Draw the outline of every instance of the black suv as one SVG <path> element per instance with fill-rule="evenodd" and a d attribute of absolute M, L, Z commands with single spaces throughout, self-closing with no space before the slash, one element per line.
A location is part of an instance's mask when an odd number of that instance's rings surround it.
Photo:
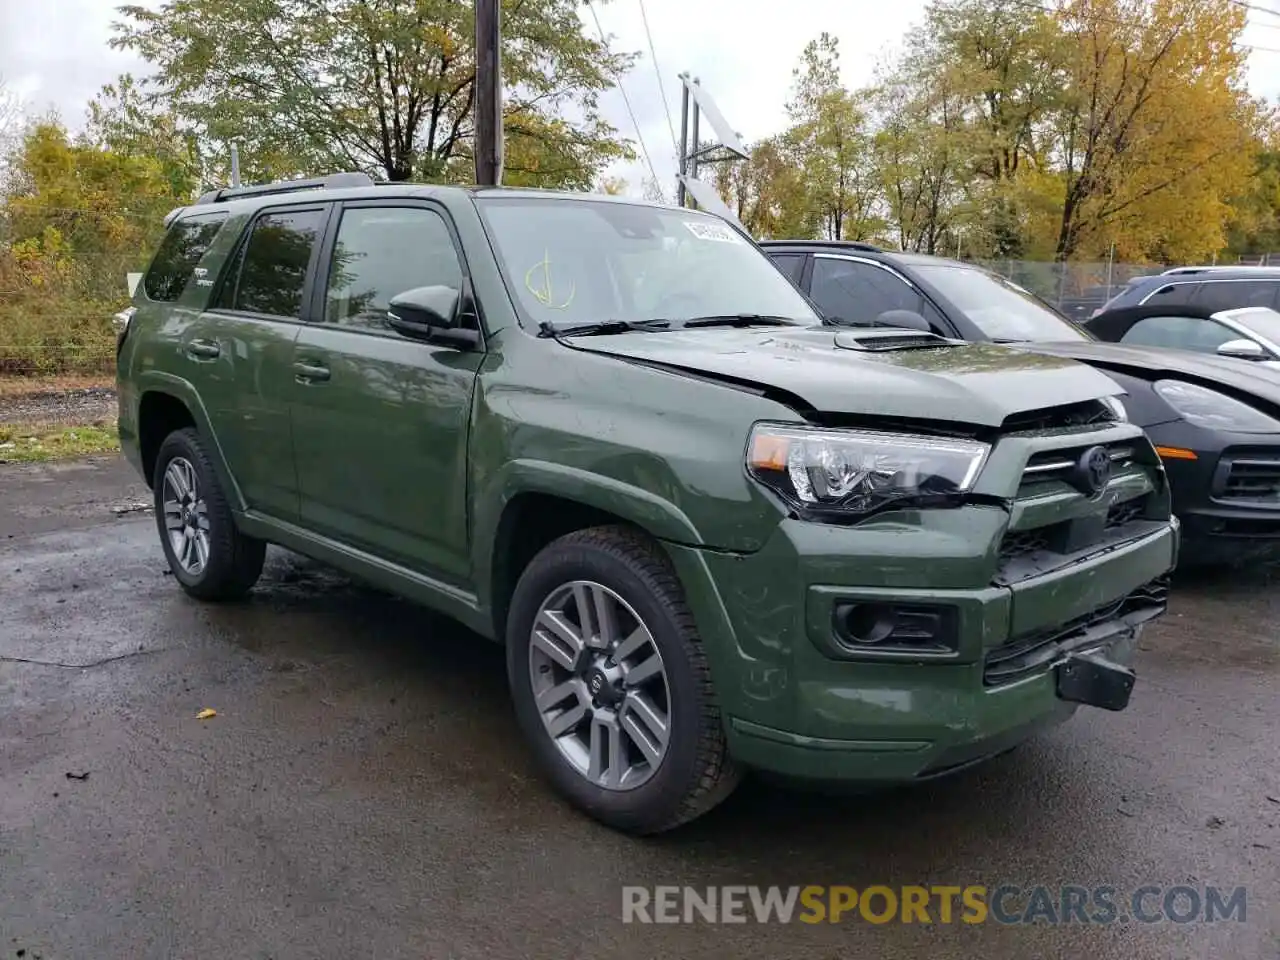
<path fill-rule="evenodd" d="M 1174 267 L 1160 274 L 1139 278 L 1131 282 L 1092 315 L 1097 316 L 1105 312 L 1137 306 L 1156 306 L 1165 307 L 1191 305 L 1217 311 L 1248 307 L 1267 307 L 1280 310 L 1280 268 L 1250 266 L 1228 267 Z"/>

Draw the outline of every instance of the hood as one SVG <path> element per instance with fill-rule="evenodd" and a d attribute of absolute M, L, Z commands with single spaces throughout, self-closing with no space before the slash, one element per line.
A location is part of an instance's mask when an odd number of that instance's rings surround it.
<path fill-rule="evenodd" d="M 818 327 L 732 329 L 710 328 L 571 338 L 567 342 L 576 349 L 632 360 L 792 394 L 818 412 L 876 416 L 998 427 L 1012 414 L 1081 402 L 1124 392 L 1114 381 L 1095 370 L 1071 360 L 986 344 L 960 344 L 939 340 L 936 348 L 858 350 L 856 332 L 846 329 Z M 905 338 L 920 336 L 912 331 L 901 331 Z"/>
<path fill-rule="evenodd" d="M 1028 344 L 1018 349 L 1034 350 L 1038 354 L 1079 360 L 1104 371 L 1110 370 L 1137 376 L 1145 380 L 1155 380 L 1164 375 L 1171 375 L 1239 395 L 1249 395 L 1280 407 L 1280 371 L 1263 363 L 1158 347 L 1137 347 L 1111 343 L 1084 341 Z"/>

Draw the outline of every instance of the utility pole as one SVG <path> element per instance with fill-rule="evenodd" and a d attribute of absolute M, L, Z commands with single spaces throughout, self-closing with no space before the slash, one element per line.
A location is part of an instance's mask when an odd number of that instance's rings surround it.
<path fill-rule="evenodd" d="M 500 44 L 500 0 L 475 0 L 476 40 L 476 66 L 474 118 L 474 145 L 476 185 L 497 185 L 501 183 L 503 161 L 502 94 Z"/>

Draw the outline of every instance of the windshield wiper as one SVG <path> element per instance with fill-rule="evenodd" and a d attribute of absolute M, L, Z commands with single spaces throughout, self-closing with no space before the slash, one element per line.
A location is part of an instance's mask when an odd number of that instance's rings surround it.
<path fill-rule="evenodd" d="M 662 319 L 634 321 L 612 319 L 604 321 L 576 324 L 558 325 L 545 321 L 540 322 L 538 336 L 544 338 L 554 338 L 571 336 L 609 335 L 635 331 L 650 331 L 670 329 L 670 322 Z"/>
<path fill-rule="evenodd" d="M 695 317 L 679 322 L 678 327 L 685 328 L 719 326 L 728 326 L 743 327 L 753 325 L 797 325 L 796 321 L 787 317 L 749 313 L 739 313 L 735 314 L 713 315 Z"/>

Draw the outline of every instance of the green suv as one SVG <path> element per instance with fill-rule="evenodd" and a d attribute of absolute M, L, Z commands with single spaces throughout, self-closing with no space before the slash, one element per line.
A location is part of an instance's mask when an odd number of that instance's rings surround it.
<path fill-rule="evenodd" d="M 725 797 L 747 769 L 799 780 L 891 785 L 949 773 L 1006 750 L 1084 705 L 1122 710 L 1135 680 L 1128 662 L 1142 624 L 1162 613 L 1179 537 L 1159 459 L 1140 429 L 1125 421 L 1115 382 L 1078 362 L 941 339 L 915 330 L 829 328 L 747 235 L 711 214 L 620 199 L 511 189 L 389 185 L 346 173 L 321 180 L 216 191 L 170 215 L 167 233 L 119 326 L 119 428 L 125 451 L 153 489 L 159 535 L 174 576 L 189 594 L 211 602 L 244 596 L 260 576 L 266 543 L 280 544 L 439 610 L 505 647 L 516 718 L 548 779 L 584 811 L 622 830 L 652 834 L 696 817 Z"/>

